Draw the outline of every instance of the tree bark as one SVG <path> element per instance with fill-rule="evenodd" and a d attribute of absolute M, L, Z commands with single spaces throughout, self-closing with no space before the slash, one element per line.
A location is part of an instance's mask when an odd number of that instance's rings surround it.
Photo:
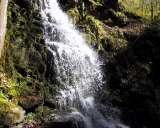
<path fill-rule="evenodd" d="M 7 12 L 8 0 L 0 0 L 0 59 L 1 57 L 2 51 L 4 44 L 5 34 L 6 30 L 7 18 Z"/>
<path fill-rule="evenodd" d="M 151 5 L 150 9 L 151 15 L 151 21 L 155 20 L 154 19 L 154 8 L 153 1 L 151 0 Z"/>

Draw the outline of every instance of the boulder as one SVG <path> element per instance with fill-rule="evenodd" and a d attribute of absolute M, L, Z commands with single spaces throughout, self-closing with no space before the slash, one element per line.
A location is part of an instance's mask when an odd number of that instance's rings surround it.
<path fill-rule="evenodd" d="M 76 117 L 68 115 L 67 113 L 63 113 L 63 112 L 60 114 L 55 114 L 55 113 L 48 116 L 44 119 L 44 128 L 49 128 L 53 127 L 58 128 L 85 128 L 85 124 L 82 118 L 78 115 Z"/>
<path fill-rule="evenodd" d="M 37 107 L 38 107 L 38 104 L 39 106 L 42 102 L 43 101 L 41 97 L 39 96 L 24 96 L 20 98 L 19 103 L 26 111 L 31 111 Z"/>

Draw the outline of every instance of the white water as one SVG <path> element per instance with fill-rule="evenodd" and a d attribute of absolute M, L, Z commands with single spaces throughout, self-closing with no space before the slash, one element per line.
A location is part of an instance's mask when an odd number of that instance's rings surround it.
<path fill-rule="evenodd" d="M 68 118 L 74 118 L 80 121 L 81 119 L 84 123 L 84 127 L 89 128 L 116 128 L 117 123 L 113 121 L 106 121 L 105 119 L 96 107 L 94 99 L 94 95 L 97 90 L 102 87 L 103 83 L 102 81 L 103 76 L 101 70 L 101 63 L 98 59 L 97 54 L 88 46 L 80 33 L 76 30 L 74 25 L 71 22 L 69 18 L 61 9 L 58 4 L 57 0 L 44 0 L 41 4 L 42 6 L 41 10 L 41 14 L 43 19 L 43 23 L 45 28 L 44 37 L 49 50 L 51 51 L 54 57 L 54 61 L 56 69 L 57 79 L 59 83 L 65 87 L 60 91 L 56 98 L 57 98 L 59 105 L 67 110 L 69 108 L 74 110 L 65 116 Z"/>

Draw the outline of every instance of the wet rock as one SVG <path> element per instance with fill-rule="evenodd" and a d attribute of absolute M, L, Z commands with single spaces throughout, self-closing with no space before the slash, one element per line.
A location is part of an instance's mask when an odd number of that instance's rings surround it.
<path fill-rule="evenodd" d="M 42 103 L 42 98 L 39 96 L 24 96 L 20 98 L 19 104 L 27 111 L 31 111 L 37 107 L 38 105 Z"/>
<path fill-rule="evenodd" d="M 27 8 L 28 9 L 30 5 L 30 4 L 29 0 L 16 0 L 16 2 L 19 6 L 23 8 Z"/>
<path fill-rule="evenodd" d="M 44 123 L 45 121 L 44 126 L 45 128 L 49 128 L 53 127 L 58 128 L 84 128 L 85 126 L 84 122 L 81 118 L 80 120 L 79 117 L 71 117 L 66 114 L 67 115 L 61 114 L 52 114 L 46 117 Z"/>
<path fill-rule="evenodd" d="M 16 107 L 11 109 L 9 115 L 8 113 L 8 118 L 9 116 L 12 120 L 12 123 L 17 124 L 15 123 L 20 123 L 24 120 L 24 116 L 25 112 L 21 107 Z"/>
<path fill-rule="evenodd" d="M 71 123 L 73 122 L 68 122 L 70 121 L 66 122 L 50 122 L 45 124 L 44 128 L 49 128 L 53 127 L 58 128 L 77 128 Z"/>
<path fill-rule="evenodd" d="M 9 127 L 15 124 L 21 123 L 24 119 L 25 112 L 22 108 L 18 106 L 13 106 L 15 107 L 11 106 L 11 108 L 7 108 L 5 109 L 1 112 L 0 113 L 0 128 L 1 126 L 4 127 Z M 2 107 L 1 109 L 3 109 Z"/>
<path fill-rule="evenodd" d="M 27 72 L 25 68 L 24 68 L 19 65 L 15 65 L 15 68 L 19 74 L 20 73 L 22 76 L 26 77 L 24 76 L 27 76 Z"/>
<path fill-rule="evenodd" d="M 74 128 L 73 123 L 70 121 L 69 121 L 62 116 L 57 114 L 52 114 L 48 116 L 44 119 L 45 124 L 44 122 L 44 127 L 47 128 L 55 127 L 58 128 Z"/>
<path fill-rule="evenodd" d="M 46 99 L 45 101 L 45 105 L 49 107 L 54 108 L 56 107 L 56 103 L 57 104 L 55 99 Z"/>
<path fill-rule="evenodd" d="M 140 37 L 136 37 L 136 35 L 131 33 L 127 38 L 131 43 L 127 49 L 122 52 L 118 54 L 113 63 L 107 64 L 108 67 L 105 69 L 109 70 L 107 77 L 109 81 L 109 89 L 105 89 L 110 91 L 110 97 L 105 99 L 110 100 L 113 104 L 118 106 L 121 110 L 122 114 L 122 120 L 124 121 L 133 128 L 137 127 L 141 128 L 144 127 L 151 128 L 156 127 L 160 127 L 160 122 L 159 124 L 160 119 L 159 98 L 158 99 L 160 93 L 159 88 L 159 74 L 160 70 L 159 65 L 160 56 L 159 58 L 160 48 L 160 44 L 156 41 L 160 39 L 159 34 L 158 24 L 157 26 L 155 22 L 154 26 L 145 30 Z M 131 41 L 134 40 L 134 42 Z"/>
<path fill-rule="evenodd" d="M 118 0 L 103 0 L 104 4 L 105 7 L 112 8 L 116 10 L 117 8 L 118 10 L 119 5 L 118 4 Z"/>

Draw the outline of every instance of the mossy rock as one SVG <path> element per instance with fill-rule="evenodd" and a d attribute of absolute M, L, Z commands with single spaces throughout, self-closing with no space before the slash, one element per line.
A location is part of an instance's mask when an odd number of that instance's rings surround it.
<path fill-rule="evenodd" d="M 19 123 L 21 123 L 24 119 L 25 112 L 22 108 L 11 102 L 6 100 L 0 99 L 0 107 L 1 105 L 0 110 L 1 108 L 0 113 L 0 125 L 12 126 L 13 125 Z"/>

